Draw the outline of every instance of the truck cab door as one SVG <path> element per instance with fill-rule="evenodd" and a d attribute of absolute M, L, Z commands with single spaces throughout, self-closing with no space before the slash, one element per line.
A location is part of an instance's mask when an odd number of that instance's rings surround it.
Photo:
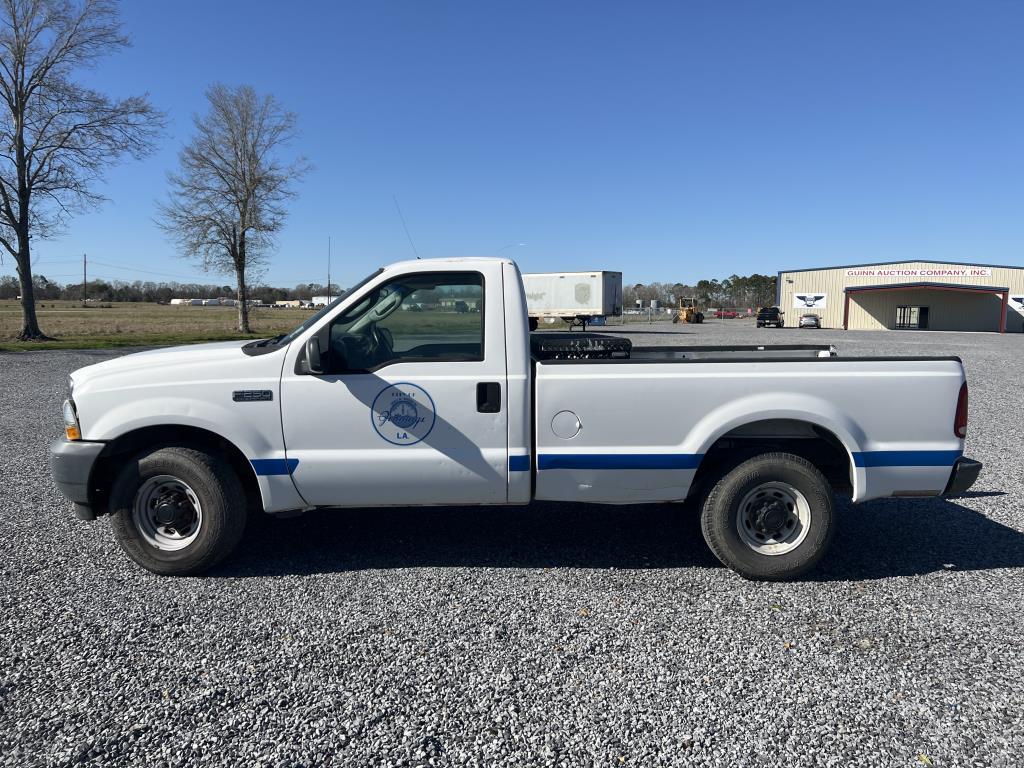
<path fill-rule="evenodd" d="M 304 336 L 292 344 L 283 370 L 281 392 L 282 427 L 293 480 L 306 503 L 318 506 L 362 506 L 505 503 L 508 495 L 508 412 L 501 266 L 497 264 L 472 270 L 438 269 L 385 274 L 342 303 L 328 322 L 313 330 L 321 350 L 320 373 L 308 373 Z"/>

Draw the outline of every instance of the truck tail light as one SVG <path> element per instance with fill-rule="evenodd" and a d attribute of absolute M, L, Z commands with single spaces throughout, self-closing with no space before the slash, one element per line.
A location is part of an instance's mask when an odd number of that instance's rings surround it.
<path fill-rule="evenodd" d="M 963 439 L 966 437 L 968 420 L 968 387 L 965 381 L 960 388 L 957 404 L 954 423 L 954 433 L 958 438 Z"/>

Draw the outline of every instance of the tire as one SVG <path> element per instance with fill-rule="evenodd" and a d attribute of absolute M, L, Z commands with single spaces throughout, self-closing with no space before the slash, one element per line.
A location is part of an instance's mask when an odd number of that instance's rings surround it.
<path fill-rule="evenodd" d="M 234 550 L 244 533 L 247 518 L 246 495 L 237 475 L 225 459 L 201 450 L 177 446 L 169 446 L 142 453 L 126 462 L 112 486 L 110 501 L 111 523 L 116 541 L 133 561 L 155 574 L 181 576 L 198 574 L 216 565 Z M 181 514 L 181 522 L 163 525 L 157 521 L 158 509 L 161 514 Z"/>
<path fill-rule="evenodd" d="M 709 548 L 722 563 L 743 577 L 751 580 L 782 581 L 795 579 L 815 566 L 827 550 L 835 534 L 834 496 L 828 481 L 816 467 L 801 457 L 786 453 L 766 453 L 741 463 L 718 480 L 705 499 L 701 515 L 701 528 Z"/>

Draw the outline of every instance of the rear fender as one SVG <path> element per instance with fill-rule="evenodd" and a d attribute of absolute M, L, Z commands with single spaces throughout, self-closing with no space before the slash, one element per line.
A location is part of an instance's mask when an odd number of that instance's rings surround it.
<path fill-rule="evenodd" d="M 857 424 L 834 404 L 822 398 L 774 392 L 753 395 L 726 403 L 704 415 L 695 425 L 683 446 L 687 451 L 704 456 L 716 441 L 739 427 L 766 420 L 793 420 L 807 423 L 832 433 L 845 449 L 849 467 L 854 501 L 860 500 L 866 491 L 866 477 L 862 468 L 855 466 L 854 454 L 860 452 L 865 440 L 863 432 Z"/>

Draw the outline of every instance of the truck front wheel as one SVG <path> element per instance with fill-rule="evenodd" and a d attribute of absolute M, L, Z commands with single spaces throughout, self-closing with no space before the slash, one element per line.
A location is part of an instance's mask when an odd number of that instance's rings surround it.
<path fill-rule="evenodd" d="M 707 544 L 721 562 L 745 578 L 756 580 L 782 581 L 796 578 L 815 566 L 827 549 L 835 533 L 834 499 L 831 487 L 821 472 L 808 461 L 796 455 L 784 453 L 766 453 L 748 460 L 730 471 L 716 483 L 706 498 L 701 515 L 701 526 Z"/>
<path fill-rule="evenodd" d="M 111 523 L 116 540 L 131 559 L 151 572 L 163 575 L 194 575 L 211 568 L 229 554 L 236 546 L 244 532 L 247 514 L 244 489 L 229 463 L 214 455 L 198 449 L 174 446 L 161 448 L 138 455 L 125 463 L 113 485 L 110 498 Z"/>

